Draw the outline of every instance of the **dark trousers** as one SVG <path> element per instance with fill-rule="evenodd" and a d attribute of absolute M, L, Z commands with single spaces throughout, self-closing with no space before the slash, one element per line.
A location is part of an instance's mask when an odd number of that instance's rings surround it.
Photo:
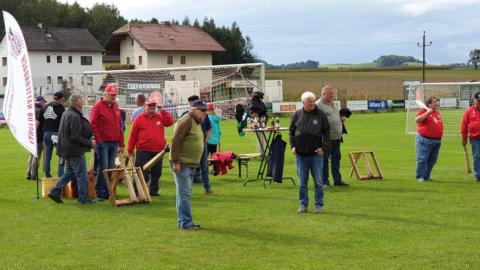
<path fill-rule="evenodd" d="M 341 157 L 340 144 L 340 140 L 331 140 L 331 144 L 329 148 L 325 152 L 323 163 L 323 174 L 322 181 L 324 185 L 329 185 L 329 168 L 328 164 L 330 159 L 331 166 L 331 170 L 333 177 L 334 183 L 341 183 L 342 179 L 340 172 L 340 163 Z"/>
<path fill-rule="evenodd" d="M 142 170 L 145 180 L 149 186 L 149 195 L 155 195 L 159 194 L 159 180 L 162 174 L 163 156 L 159 162 L 152 167 L 150 171 L 146 171 Z M 136 154 L 135 167 L 141 167 L 149 161 L 149 160 L 159 153 L 157 152 L 141 152 L 137 151 Z"/>

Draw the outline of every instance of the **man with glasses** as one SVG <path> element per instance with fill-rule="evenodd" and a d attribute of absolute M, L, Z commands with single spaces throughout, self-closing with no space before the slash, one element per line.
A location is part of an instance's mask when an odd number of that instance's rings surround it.
<path fill-rule="evenodd" d="M 128 144 L 128 154 L 130 158 L 133 157 L 134 151 L 136 149 L 135 167 L 142 167 L 150 160 L 165 148 L 166 143 L 165 134 L 165 127 L 173 126 L 174 120 L 170 113 L 160 107 L 159 113 L 156 110 L 156 101 L 150 98 L 146 100 L 144 112 L 138 115 L 133 123 L 130 134 Z M 149 184 L 149 194 L 152 196 L 159 196 L 159 180 L 162 174 L 163 157 L 154 165 L 149 172 L 143 171 L 144 176 Z"/>
<path fill-rule="evenodd" d="M 195 169 L 199 167 L 200 162 L 204 148 L 204 136 L 201 128 L 201 124 L 207 116 L 207 106 L 204 102 L 197 100 L 192 103 L 191 110 L 178 121 L 175 126 L 170 154 L 170 161 L 172 170 L 174 174 L 176 186 L 176 202 L 178 227 L 187 230 L 200 230 L 200 225 L 194 223 L 191 215 L 190 200 L 194 173 Z"/>

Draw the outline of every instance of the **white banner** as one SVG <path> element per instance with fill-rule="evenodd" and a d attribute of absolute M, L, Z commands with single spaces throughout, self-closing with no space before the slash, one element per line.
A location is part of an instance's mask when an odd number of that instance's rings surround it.
<path fill-rule="evenodd" d="M 368 110 L 368 101 L 366 100 L 357 100 L 353 101 L 347 101 L 347 108 L 348 108 L 352 111 Z"/>
<path fill-rule="evenodd" d="M 304 107 L 302 102 L 273 102 L 272 105 L 272 112 L 275 113 L 291 113 Z"/>
<path fill-rule="evenodd" d="M 7 46 L 8 56 L 7 60 L 8 66 L 8 76 L 3 107 L 5 119 L 12 133 L 18 142 L 31 153 L 37 157 L 36 126 L 35 112 L 34 105 L 34 95 L 33 91 L 29 57 L 24 37 L 20 28 L 17 22 L 13 16 L 7 12 L 3 11 L 5 27 L 5 37 Z"/>

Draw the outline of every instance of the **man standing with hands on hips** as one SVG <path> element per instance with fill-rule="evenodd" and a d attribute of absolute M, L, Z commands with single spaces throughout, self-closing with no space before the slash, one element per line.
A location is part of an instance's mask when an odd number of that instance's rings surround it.
<path fill-rule="evenodd" d="M 200 225 L 194 223 L 191 213 L 190 202 L 194 172 L 199 166 L 204 148 L 204 136 L 202 131 L 201 124 L 207 116 L 207 105 L 202 101 L 199 100 L 192 102 L 190 111 L 178 120 L 175 126 L 170 154 L 170 160 L 175 179 L 176 189 L 177 227 L 188 230 L 200 230 Z"/>
<path fill-rule="evenodd" d="M 474 93 L 473 105 L 467 109 L 464 113 L 463 119 L 461 124 L 462 144 L 465 145 L 467 144 L 467 138 L 469 138 L 471 144 L 473 156 L 473 161 L 474 175 L 477 182 L 480 182 L 480 92 Z"/>
<path fill-rule="evenodd" d="M 118 152 L 123 153 L 124 146 L 124 142 L 121 119 L 120 110 L 116 102 L 116 96 L 118 92 L 117 86 L 114 84 L 108 84 L 105 88 L 104 95 L 92 108 L 90 116 L 90 121 L 95 138 L 96 143 L 95 152 L 97 156 L 98 164 L 96 191 L 97 200 L 102 201 L 109 198 L 109 194 L 105 179 L 102 170 L 114 168 L 115 158 Z"/>

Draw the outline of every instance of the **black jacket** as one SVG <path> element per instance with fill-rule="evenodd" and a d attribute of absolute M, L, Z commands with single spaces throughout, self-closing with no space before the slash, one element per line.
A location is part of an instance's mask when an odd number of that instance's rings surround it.
<path fill-rule="evenodd" d="M 78 157 L 89 151 L 92 145 L 90 139 L 92 135 L 91 127 L 89 121 L 79 112 L 75 108 L 69 107 L 62 116 L 59 129 L 58 136 L 58 140 L 57 155 L 64 158 Z"/>
<path fill-rule="evenodd" d="M 296 147 L 296 153 L 301 156 L 306 156 L 315 155 L 315 150 L 321 147 L 325 150 L 327 149 L 330 143 L 330 139 L 329 135 L 330 127 L 325 114 L 315 106 L 314 110 L 307 112 L 303 109 L 298 110 L 293 114 L 290 126 L 289 134 L 291 147 Z"/>
<path fill-rule="evenodd" d="M 279 133 L 274 139 L 269 149 L 269 158 L 268 163 L 267 176 L 271 176 L 274 182 L 282 183 L 283 175 L 284 163 L 285 151 L 287 143 L 283 141 L 281 136 Z"/>
<path fill-rule="evenodd" d="M 43 132 L 49 131 L 58 132 L 61 118 L 62 115 L 65 111 L 65 109 L 62 104 L 61 104 L 54 102 L 49 102 L 49 103 L 45 105 L 42 109 L 39 117 L 39 121 L 43 124 Z"/>

